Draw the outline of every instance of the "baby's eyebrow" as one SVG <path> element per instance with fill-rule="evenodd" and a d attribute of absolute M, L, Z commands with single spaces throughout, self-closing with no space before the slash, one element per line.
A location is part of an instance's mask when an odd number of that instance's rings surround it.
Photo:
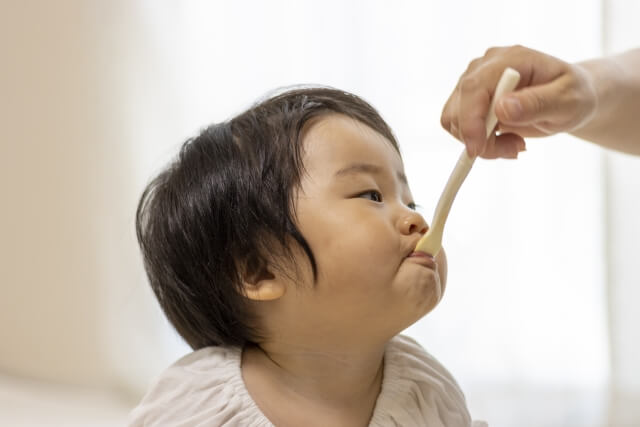
<path fill-rule="evenodd" d="M 378 175 L 382 174 L 383 168 L 379 166 L 373 164 L 365 163 L 355 163 L 342 168 L 337 171 L 334 176 L 337 177 L 342 177 L 348 175 L 361 173 L 365 173 L 369 174 Z M 407 178 L 402 172 L 398 171 L 397 176 L 402 183 L 407 184 Z"/>

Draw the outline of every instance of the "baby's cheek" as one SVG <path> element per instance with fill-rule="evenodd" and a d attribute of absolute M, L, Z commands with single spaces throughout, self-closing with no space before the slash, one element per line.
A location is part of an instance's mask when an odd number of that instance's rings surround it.
<path fill-rule="evenodd" d="M 324 259 L 325 271 L 328 275 L 327 279 L 331 280 L 335 286 L 342 286 L 350 288 L 355 292 L 365 291 L 372 296 L 379 290 L 387 289 L 393 280 L 398 268 L 397 260 L 389 255 L 388 250 L 378 245 L 361 245 L 359 241 L 344 242 L 339 246 L 334 246 L 333 250 L 326 251 Z"/>
<path fill-rule="evenodd" d="M 334 224 L 323 231 L 319 228 L 308 230 L 309 242 L 318 262 L 318 268 L 320 272 L 324 271 L 331 276 L 331 280 L 350 283 L 350 286 L 357 286 L 358 282 L 366 286 L 373 286 L 377 283 L 391 280 L 394 273 L 398 268 L 400 250 L 397 243 L 389 236 L 390 232 L 384 224 L 353 220 L 347 224 Z"/>
<path fill-rule="evenodd" d="M 438 266 L 438 272 L 443 293 L 447 283 L 448 267 L 448 263 L 446 253 L 443 247 L 436 257 L 436 262 Z"/>
<path fill-rule="evenodd" d="M 375 265 L 398 257 L 398 251 L 397 244 L 392 244 L 387 237 L 387 230 L 377 224 L 376 226 L 365 223 L 356 223 L 346 227 L 342 227 L 339 232 L 328 234 L 328 233 L 321 237 L 323 240 L 322 246 L 331 254 L 343 261 L 347 261 Z"/>

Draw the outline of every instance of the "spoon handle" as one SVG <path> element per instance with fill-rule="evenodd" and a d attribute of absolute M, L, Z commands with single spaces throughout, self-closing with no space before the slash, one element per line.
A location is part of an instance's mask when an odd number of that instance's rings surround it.
<path fill-rule="evenodd" d="M 428 231 L 419 241 L 416 247 L 416 251 L 424 252 L 435 256 L 441 248 L 444 226 L 451 208 L 453 202 L 457 193 L 472 167 L 476 157 L 470 158 L 465 148 L 463 151 L 458 160 L 452 172 L 436 207 L 432 224 Z M 519 82 L 520 74 L 515 70 L 508 67 L 503 73 L 497 85 L 496 90 L 490 104 L 489 111 L 486 120 L 486 136 L 487 138 L 492 134 L 497 123 L 497 118 L 495 114 L 495 104 L 496 100 L 506 93 L 514 90 Z"/>

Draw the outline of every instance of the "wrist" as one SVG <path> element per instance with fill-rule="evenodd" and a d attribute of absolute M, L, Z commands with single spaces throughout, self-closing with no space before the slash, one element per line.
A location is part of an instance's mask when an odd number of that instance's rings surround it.
<path fill-rule="evenodd" d="M 594 99 L 594 106 L 592 110 L 577 127 L 570 132 L 579 137 L 591 140 L 602 132 L 606 132 L 608 123 L 610 123 L 611 114 L 615 113 L 615 100 L 619 95 L 620 77 L 624 70 L 613 60 L 609 58 L 607 58 L 584 61 L 573 65 L 583 74 L 584 79 L 585 91 L 590 91 Z"/>

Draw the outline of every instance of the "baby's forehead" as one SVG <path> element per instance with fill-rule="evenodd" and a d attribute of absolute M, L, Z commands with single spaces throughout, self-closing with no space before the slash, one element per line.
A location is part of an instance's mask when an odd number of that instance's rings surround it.
<path fill-rule="evenodd" d="M 400 155 L 393 143 L 384 136 L 366 124 L 347 116 L 340 114 L 328 114 L 313 121 L 305 130 L 302 141 L 302 156 L 306 169 L 321 168 L 327 169 L 334 168 L 343 168 L 349 163 L 368 163 L 392 170 L 404 173 L 404 166 Z"/>

